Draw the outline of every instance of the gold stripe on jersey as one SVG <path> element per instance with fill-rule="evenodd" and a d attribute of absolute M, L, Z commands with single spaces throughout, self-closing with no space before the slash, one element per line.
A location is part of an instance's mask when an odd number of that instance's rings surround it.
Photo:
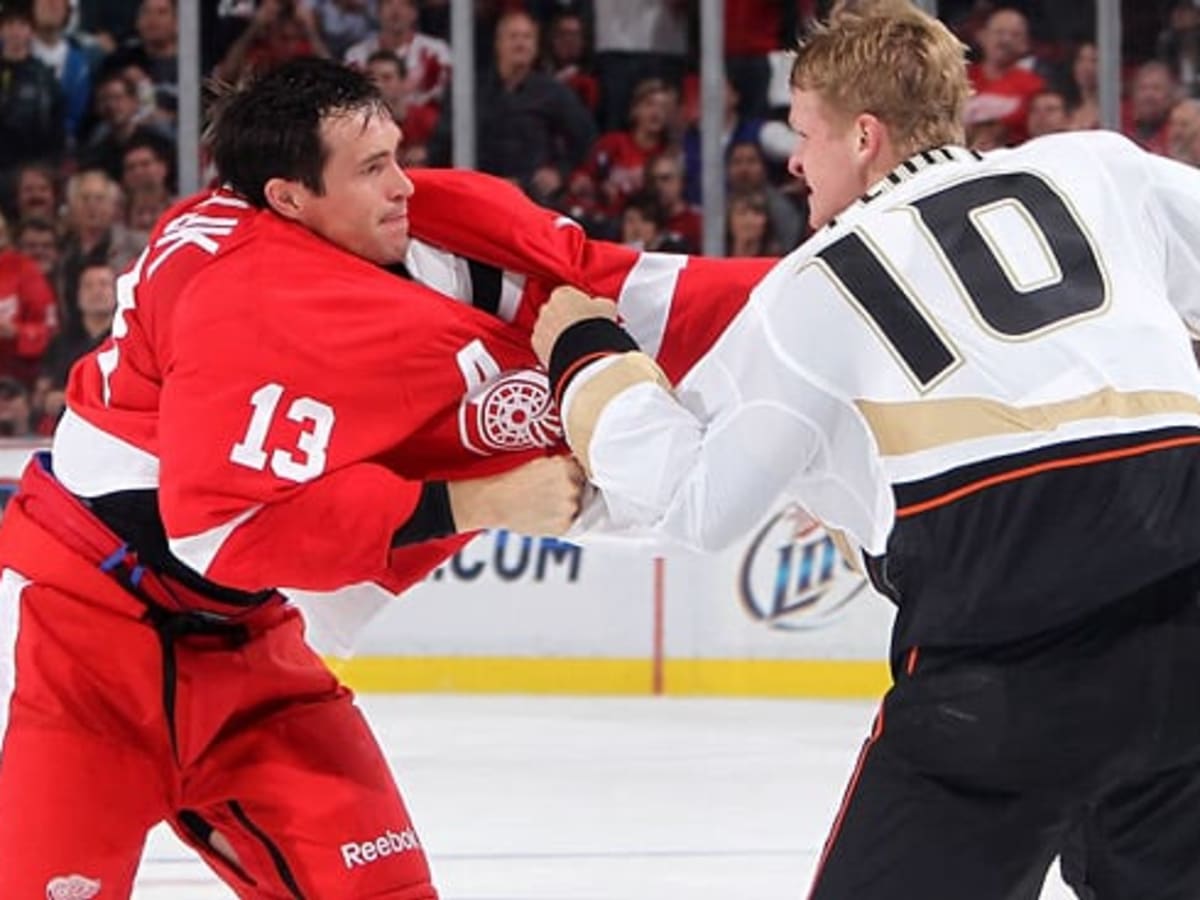
<path fill-rule="evenodd" d="M 896 456 L 919 452 L 974 439 L 1006 435 L 1048 431 L 1067 423 L 1100 418 L 1132 419 L 1147 416 L 1176 413 L 1200 415 L 1200 398 L 1185 392 L 1148 390 L 1127 392 L 1105 387 L 1096 392 L 1068 400 L 1028 406 L 1016 406 L 981 397 L 934 399 L 899 402 L 882 402 L 860 399 L 854 402 L 870 428 L 883 456 Z"/>
<path fill-rule="evenodd" d="M 652 358 L 641 352 L 627 352 L 592 376 L 586 378 L 574 392 L 565 424 L 569 444 L 587 474 L 591 477 L 590 446 L 597 419 L 611 400 L 626 389 L 641 383 L 656 383 L 668 391 L 673 390 L 670 381 Z"/>

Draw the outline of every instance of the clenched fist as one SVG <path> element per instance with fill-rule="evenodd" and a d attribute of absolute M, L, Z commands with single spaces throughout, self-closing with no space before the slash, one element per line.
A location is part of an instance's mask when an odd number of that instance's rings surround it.
<path fill-rule="evenodd" d="M 551 353 L 557 339 L 568 327 L 582 320 L 593 318 L 617 319 L 617 307 L 615 301 L 590 296 L 570 286 L 560 286 L 553 291 L 549 299 L 540 309 L 532 334 L 532 346 L 539 360 L 544 366 L 548 366 Z"/>
<path fill-rule="evenodd" d="M 533 460 L 505 473 L 483 478 L 450 482 L 448 488 L 452 514 L 458 531 L 463 532 L 486 528 L 505 528 L 522 534 L 556 536 L 565 533 L 578 514 L 585 477 L 583 470 L 572 457 L 561 456 Z"/>

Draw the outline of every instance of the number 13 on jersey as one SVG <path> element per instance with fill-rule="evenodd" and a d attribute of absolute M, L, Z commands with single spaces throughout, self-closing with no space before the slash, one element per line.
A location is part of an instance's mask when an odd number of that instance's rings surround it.
<path fill-rule="evenodd" d="M 287 408 L 285 418 L 303 426 L 298 434 L 294 450 L 276 449 L 268 455 L 265 446 L 270 428 L 285 391 L 281 384 L 269 383 L 256 390 L 249 399 L 253 410 L 245 436 L 232 449 L 229 457 L 232 462 L 259 471 L 265 470 L 269 462 L 271 471 L 280 478 L 298 482 L 306 482 L 324 473 L 327 462 L 327 451 L 335 420 L 334 410 L 328 405 L 310 397 L 296 397 Z"/>

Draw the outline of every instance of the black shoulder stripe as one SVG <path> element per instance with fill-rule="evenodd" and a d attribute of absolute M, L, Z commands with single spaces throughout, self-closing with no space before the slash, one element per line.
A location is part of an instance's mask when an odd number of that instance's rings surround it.
<path fill-rule="evenodd" d="M 499 268 L 469 259 L 468 264 L 471 283 L 471 304 L 475 307 L 494 315 L 498 314 L 501 294 L 502 273 Z"/>

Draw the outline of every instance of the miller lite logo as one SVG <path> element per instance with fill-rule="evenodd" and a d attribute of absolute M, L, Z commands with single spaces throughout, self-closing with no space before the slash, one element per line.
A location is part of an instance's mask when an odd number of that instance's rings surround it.
<path fill-rule="evenodd" d="M 554 406 L 547 376 L 542 372 L 530 370 L 515 370 L 500 373 L 467 393 L 459 409 L 460 434 L 465 446 L 480 455 L 552 446 L 561 439 L 563 432 L 560 418 Z"/>
<path fill-rule="evenodd" d="M 744 609 L 754 619 L 778 630 L 806 630 L 824 627 L 834 621 L 869 582 L 843 559 L 833 539 L 819 523 L 798 506 L 792 505 L 769 519 L 751 541 L 739 571 L 739 596 Z"/>
<path fill-rule="evenodd" d="M 97 879 L 90 879 L 77 874 L 52 878 L 46 885 L 46 900 L 88 900 L 97 896 L 101 887 L 101 882 Z"/>

